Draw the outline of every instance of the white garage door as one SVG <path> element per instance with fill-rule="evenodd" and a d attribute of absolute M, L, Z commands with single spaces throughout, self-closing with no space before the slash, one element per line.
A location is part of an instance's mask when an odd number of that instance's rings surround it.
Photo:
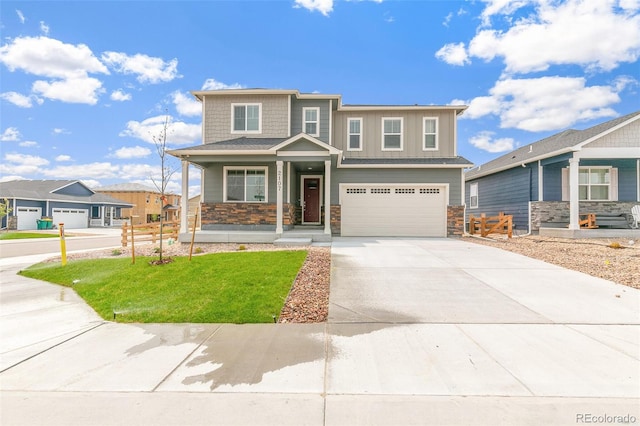
<path fill-rule="evenodd" d="M 37 229 L 37 220 L 40 220 L 42 216 L 41 208 L 37 207 L 17 207 L 17 215 L 18 219 L 17 224 L 17 230 L 33 230 Z"/>
<path fill-rule="evenodd" d="M 428 237 L 446 237 L 446 221 L 447 185 L 411 184 L 343 184 L 340 187 L 341 213 L 341 236 L 405 236 Z"/>
<path fill-rule="evenodd" d="M 88 209 L 66 209 L 54 208 L 53 211 L 53 217 L 52 215 L 53 222 L 56 226 L 60 223 L 64 223 L 65 229 L 71 229 L 88 228 Z"/>

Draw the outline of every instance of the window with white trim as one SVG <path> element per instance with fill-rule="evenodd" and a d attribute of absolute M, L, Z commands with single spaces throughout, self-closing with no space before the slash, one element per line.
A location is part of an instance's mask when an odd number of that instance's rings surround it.
<path fill-rule="evenodd" d="M 267 181 L 268 171 L 266 166 L 264 167 L 224 167 L 224 201 L 229 202 L 267 202 Z"/>
<path fill-rule="evenodd" d="M 423 151 L 432 150 L 437 150 L 438 148 L 437 128 L 438 128 L 438 117 L 423 117 Z"/>
<path fill-rule="evenodd" d="M 312 108 L 303 108 L 303 125 L 304 133 L 312 136 L 319 137 L 319 122 L 320 110 L 317 106 Z"/>
<path fill-rule="evenodd" d="M 232 133 L 261 133 L 261 104 L 232 104 Z"/>
<path fill-rule="evenodd" d="M 478 208 L 478 200 L 479 202 L 478 195 L 478 184 L 477 182 L 475 183 L 471 183 L 470 186 L 470 208 Z"/>
<path fill-rule="evenodd" d="M 91 218 L 100 218 L 101 216 L 101 210 L 100 206 L 91 206 Z"/>
<path fill-rule="evenodd" d="M 349 151 L 362 151 L 362 118 L 348 118 L 348 122 L 347 149 Z"/>
<path fill-rule="evenodd" d="M 401 151 L 403 148 L 403 118 L 382 118 L 382 151 Z"/>
<path fill-rule="evenodd" d="M 611 168 L 581 168 L 579 170 L 579 200 L 602 201 L 610 200 L 611 176 Z"/>

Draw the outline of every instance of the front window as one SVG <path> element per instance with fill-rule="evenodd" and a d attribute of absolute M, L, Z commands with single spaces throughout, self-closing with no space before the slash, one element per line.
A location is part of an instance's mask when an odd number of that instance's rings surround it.
<path fill-rule="evenodd" d="M 261 129 L 260 104 L 232 104 L 232 132 L 251 133 L 259 133 Z"/>
<path fill-rule="evenodd" d="M 99 218 L 101 217 L 100 212 L 100 207 L 98 206 L 92 206 L 91 209 L 91 218 Z"/>
<path fill-rule="evenodd" d="M 403 122 L 402 118 L 383 118 L 383 133 L 382 150 L 389 150 L 402 151 L 402 134 Z"/>
<path fill-rule="evenodd" d="M 349 118 L 348 121 L 348 150 L 353 151 L 362 151 L 362 118 Z"/>
<path fill-rule="evenodd" d="M 470 184 L 470 208 L 477 208 L 478 206 L 478 183 L 474 183 Z"/>
<path fill-rule="evenodd" d="M 429 118 L 425 117 L 423 123 L 423 130 L 424 134 L 423 141 L 423 150 L 437 150 L 437 118 Z"/>
<path fill-rule="evenodd" d="M 580 168 L 579 173 L 579 200 L 605 201 L 610 199 L 610 189 L 611 181 L 610 176 L 611 168 Z"/>
<path fill-rule="evenodd" d="M 304 133 L 313 136 L 319 136 L 319 108 L 303 108 L 304 125 L 303 123 Z"/>
<path fill-rule="evenodd" d="M 236 202 L 266 202 L 267 196 L 267 189 L 266 185 L 267 171 L 267 167 L 251 168 L 231 168 L 225 168 L 225 201 Z"/>

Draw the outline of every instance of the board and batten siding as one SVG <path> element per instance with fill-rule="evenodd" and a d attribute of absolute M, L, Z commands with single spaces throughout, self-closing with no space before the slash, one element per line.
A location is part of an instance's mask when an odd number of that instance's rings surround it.
<path fill-rule="evenodd" d="M 250 95 L 241 96 L 237 95 L 216 95 L 214 96 L 205 96 L 203 110 L 203 143 L 209 143 L 232 139 L 244 136 L 251 137 L 290 137 L 289 120 L 289 95 L 268 96 Z M 261 104 L 261 133 L 232 133 L 231 129 L 232 115 L 232 104 Z"/>
<path fill-rule="evenodd" d="M 423 158 L 452 157 L 456 155 L 455 146 L 455 134 L 456 118 L 455 111 L 445 110 L 394 110 L 384 111 L 380 110 L 370 111 L 365 110 L 359 111 L 335 111 L 333 126 L 333 145 L 338 149 L 342 150 L 346 158 Z M 403 118 L 403 151 L 382 151 L 382 118 Z M 362 151 L 349 151 L 347 148 L 348 118 L 362 118 Z M 437 139 L 438 150 L 423 150 L 423 119 L 426 117 L 438 119 Z"/>
<path fill-rule="evenodd" d="M 297 99 L 292 97 L 291 114 L 291 132 L 292 136 L 303 132 L 303 108 L 319 108 L 319 135 L 318 139 L 328 144 L 330 141 L 330 135 L 331 109 L 332 101 L 328 100 L 315 100 Z"/>
<path fill-rule="evenodd" d="M 461 201 L 461 193 L 462 177 L 459 169 L 382 169 L 378 168 L 366 169 L 358 169 L 341 168 L 332 170 L 331 181 L 331 204 L 339 204 L 339 183 L 354 183 L 373 184 L 377 183 L 390 184 L 404 183 L 415 184 L 425 183 L 438 184 L 449 184 L 448 191 L 448 205 L 459 206 Z"/>
<path fill-rule="evenodd" d="M 510 169 L 491 175 L 472 180 L 466 182 L 465 188 L 467 223 L 470 215 L 478 217 L 483 213 L 487 216 L 494 216 L 501 212 L 513 216 L 513 223 L 516 230 L 528 230 L 529 216 L 528 218 L 529 201 L 537 200 L 538 176 L 538 169 L 536 164 L 529 164 L 525 167 L 518 167 Z M 470 186 L 474 183 L 478 183 L 478 208 L 470 208 Z"/>

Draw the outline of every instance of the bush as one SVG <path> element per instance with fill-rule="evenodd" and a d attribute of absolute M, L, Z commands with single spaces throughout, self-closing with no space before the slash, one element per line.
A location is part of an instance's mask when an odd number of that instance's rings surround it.
<path fill-rule="evenodd" d="M 113 249 L 111 253 L 112 255 L 113 256 L 120 256 L 122 253 L 122 251 L 118 249 L 114 249 L 114 251 Z"/>

